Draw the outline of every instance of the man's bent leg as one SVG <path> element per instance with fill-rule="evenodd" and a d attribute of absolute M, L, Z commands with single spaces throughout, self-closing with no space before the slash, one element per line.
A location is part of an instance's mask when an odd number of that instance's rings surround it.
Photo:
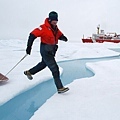
<path fill-rule="evenodd" d="M 43 59 L 42 60 L 41 62 L 40 62 L 35 66 L 28 71 L 33 75 L 40 71 L 46 67 L 46 65 Z"/>

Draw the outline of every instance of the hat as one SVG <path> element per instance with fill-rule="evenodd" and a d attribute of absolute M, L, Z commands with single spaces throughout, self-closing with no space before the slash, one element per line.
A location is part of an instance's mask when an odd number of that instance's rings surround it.
<path fill-rule="evenodd" d="M 58 14 L 54 11 L 53 11 L 49 13 L 49 21 L 53 21 L 54 20 L 58 21 Z"/>

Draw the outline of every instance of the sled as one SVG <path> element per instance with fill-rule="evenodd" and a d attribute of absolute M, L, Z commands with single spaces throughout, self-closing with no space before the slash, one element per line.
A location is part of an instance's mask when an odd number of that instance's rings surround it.
<path fill-rule="evenodd" d="M 28 54 L 25 54 L 23 58 L 22 56 L 22 58 L 10 71 L 5 75 L 4 75 L 0 73 L 0 82 L 6 81 L 9 80 L 6 76 L 19 64 Z"/>
<path fill-rule="evenodd" d="M 9 80 L 7 77 L 0 73 L 0 83 L 1 81 L 5 81 Z"/>

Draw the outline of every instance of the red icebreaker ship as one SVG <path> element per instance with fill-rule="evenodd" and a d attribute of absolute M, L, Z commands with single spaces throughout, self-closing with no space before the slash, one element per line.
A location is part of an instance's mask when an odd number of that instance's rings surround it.
<path fill-rule="evenodd" d="M 120 41 L 120 34 L 114 33 L 115 32 L 111 33 L 106 33 L 105 35 L 104 30 L 100 30 L 100 28 L 98 25 L 97 30 L 97 34 L 92 34 L 92 37 L 84 38 L 83 36 L 82 41 L 84 43 L 93 43 L 98 42 L 99 43 L 108 42 L 119 43 Z"/>

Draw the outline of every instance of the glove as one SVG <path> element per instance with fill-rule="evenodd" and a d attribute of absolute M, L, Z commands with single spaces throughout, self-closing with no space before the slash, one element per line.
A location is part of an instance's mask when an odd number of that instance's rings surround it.
<path fill-rule="evenodd" d="M 64 36 L 63 39 L 63 41 L 67 42 L 68 40 L 66 36 Z"/>
<path fill-rule="evenodd" d="M 29 46 L 27 46 L 26 51 L 26 53 L 30 55 L 31 51 L 31 47 Z"/>
<path fill-rule="evenodd" d="M 66 42 L 68 41 L 67 37 L 63 35 L 61 35 L 59 39 Z"/>

